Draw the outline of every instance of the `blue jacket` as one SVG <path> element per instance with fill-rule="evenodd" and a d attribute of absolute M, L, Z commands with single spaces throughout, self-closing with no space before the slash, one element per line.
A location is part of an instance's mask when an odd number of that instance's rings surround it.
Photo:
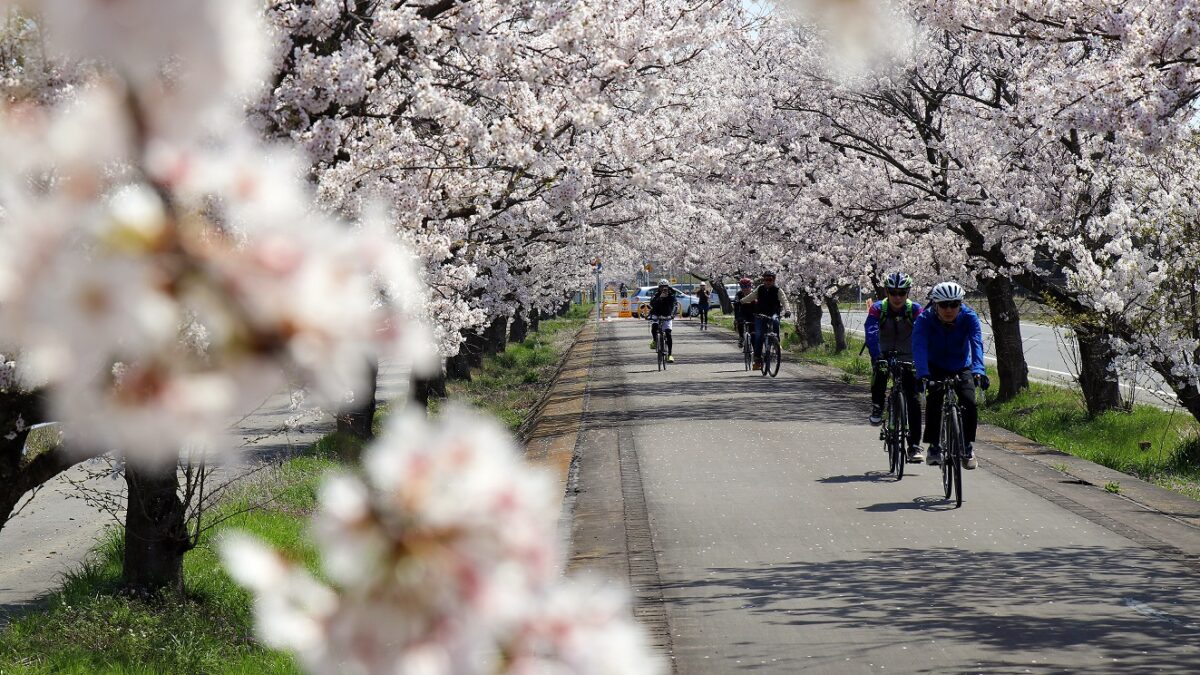
<path fill-rule="evenodd" d="M 919 378 L 930 377 L 930 367 L 949 372 L 959 372 L 969 368 L 973 373 L 983 375 L 985 371 L 981 324 L 976 312 L 964 304 L 952 327 L 945 326 L 937 316 L 937 308 L 927 307 L 915 321 L 912 340 L 916 373 Z"/>
<path fill-rule="evenodd" d="M 912 325 L 922 312 L 922 307 L 911 300 L 907 300 L 904 308 L 898 314 L 890 311 L 890 307 L 885 308 L 888 300 L 880 300 L 870 306 L 864 326 L 866 345 L 874 362 L 880 359 L 884 350 L 896 350 L 904 356 L 911 355 L 911 339 Z"/>

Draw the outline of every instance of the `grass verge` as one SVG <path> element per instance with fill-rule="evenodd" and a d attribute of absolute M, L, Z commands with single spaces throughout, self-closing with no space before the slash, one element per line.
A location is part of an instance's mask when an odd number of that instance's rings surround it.
<path fill-rule="evenodd" d="M 579 328 L 588 320 L 592 305 L 573 305 L 565 317 L 541 321 L 537 333 L 531 333 L 522 343 L 510 343 L 503 352 L 484 359 L 482 367 L 474 370 L 470 381 L 452 381 L 447 384 L 448 401 L 465 403 L 485 410 L 499 418 L 511 432 L 517 430 L 526 420 L 556 371 L 557 367 Z M 440 403 L 433 406 L 435 410 L 440 407 Z"/>
<path fill-rule="evenodd" d="M 1200 424 L 1183 410 L 1170 411 L 1147 405 L 1138 405 L 1131 411 L 1112 411 L 1090 419 L 1080 393 L 1075 389 L 1034 382 L 1015 398 L 1003 403 L 988 402 L 980 409 L 980 421 L 1007 429 L 1037 442 L 1156 484 L 1195 499 L 1200 499 Z M 783 343 L 802 360 L 839 369 L 845 382 L 865 385 L 869 382 L 870 362 L 866 354 L 859 355 L 864 340 L 847 335 L 848 349 L 834 354 L 831 333 L 825 333 L 826 343 L 814 349 L 797 351 L 794 324 L 783 326 Z M 713 321 L 728 328 L 733 328 L 732 318 L 717 314 Z M 993 368 L 989 370 L 993 383 L 999 380 Z"/>
<path fill-rule="evenodd" d="M 184 557 L 185 597 L 144 600 L 120 593 L 123 534 L 114 526 L 80 568 L 66 575 L 63 586 L 49 597 L 45 609 L 16 618 L 0 632 L 0 673 L 301 673 L 291 656 L 263 647 L 253 637 L 250 596 L 225 573 L 215 551 L 216 536 L 230 528 L 249 532 L 315 569 L 316 553 L 304 536 L 308 516 L 315 507 L 317 486 L 323 473 L 337 464 L 332 435 L 277 467 L 262 471 L 234 487 L 234 491 L 213 514 L 214 518 L 230 517 L 204 534 L 198 546 Z"/>

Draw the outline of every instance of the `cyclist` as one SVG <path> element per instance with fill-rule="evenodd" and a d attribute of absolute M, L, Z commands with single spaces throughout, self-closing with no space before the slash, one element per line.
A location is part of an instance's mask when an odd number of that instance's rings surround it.
<path fill-rule="evenodd" d="M 895 272 L 887 277 L 884 284 L 887 292 L 887 299 L 876 302 L 870 307 L 865 323 L 866 344 L 874 366 L 871 390 L 872 404 L 869 420 L 871 424 L 881 424 L 888 374 L 888 363 L 882 356 L 893 351 L 901 361 L 911 362 L 913 358 L 912 336 L 914 323 L 922 311 L 921 306 L 909 298 L 913 278 L 902 272 Z M 915 373 L 906 368 L 900 385 L 907 402 L 909 433 L 908 461 L 913 462 L 924 461 L 920 446 L 921 432 L 921 414 Z"/>
<path fill-rule="evenodd" d="M 742 304 L 742 300 L 752 292 L 753 288 L 751 279 L 744 277 L 739 280 L 739 289 L 736 293 L 733 300 L 734 318 L 738 333 L 738 349 L 742 349 L 744 345 L 745 321 L 754 322 L 755 307 L 754 303 Z"/>
<path fill-rule="evenodd" d="M 701 325 L 706 325 L 708 322 L 708 316 L 710 309 L 710 293 L 705 282 L 701 282 L 697 291 L 697 304 L 699 313 L 698 315 Z"/>
<path fill-rule="evenodd" d="M 776 280 L 774 271 L 765 271 L 762 275 L 762 284 L 752 292 L 741 299 L 740 303 L 748 305 L 754 302 L 754 333 L 753 337 L 754 357 L 754 369 L 760 369 L 762 365 L 762 350 L 766 328 L 766 317 L 774 317 L 781 314 L 786 317 L 791 315 L 785 292 L 775 284 Z M 779 329 L 778 321 L 775 320 L 774 330 L 778 333 Z"/>
<path fill-rule="evenodd" d="M 664 338 L 668 355 L 667 362 L 675 363 L 672 354 L 673 343 L 672 334 L 673 320 L 678 310 L 678 303 L 673 290 L 666 279 L 660 279 L 656 293 L 650 300 L 650 314 L 649 319 L 653 320 L 657 318 L 662 320 L 652 324 L 652 339 L 650 345 L 652 350 L 656 348 L 656 340 L 660 326 L 664 333 Z"/>
<path fill-rule="evenodd" d="M 929 304 L 914 323 L 912 343 L 916 371 L 923 384 L 930 379 L 956 378 L 954 386 L 963 409 L 963 432 L 965 444 L 964 468 L 975 469 L 977 465 L 973 447 L 977 430 L 976 381 L 985 389 L 989 386 L 984 364 L 981 324 L 975 311 L 963 304 L 964 289 L 956 282 L 941 282 L 932 289 Z M 924 439 L 929 446 L 926 464 L 937 465 L 943 461 L 940 440 L 941 407 L 945 391 L 929 391 L 926 403 L 926 422 Z"/>

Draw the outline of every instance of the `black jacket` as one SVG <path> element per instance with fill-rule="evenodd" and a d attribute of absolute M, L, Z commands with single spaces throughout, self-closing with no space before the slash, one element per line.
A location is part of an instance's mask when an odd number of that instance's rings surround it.
<path fill-rule="evenodd" d="M 755 315 L 757 311 L 755 302 L 743 304 L 739 301 L 754 291 L 739 289 L 736 293 L 734 299 L 735 319 L 740 322 L 743 321 L 753 321 Z"/>
<path fill-rule="evenodd" d="M 651 310 L 650 315 L 670 318 L 675 316 L 677 312 L 678 304 L 673 292 L 664 297 L 656 293 L 651 299 L 649 303 Z"/>

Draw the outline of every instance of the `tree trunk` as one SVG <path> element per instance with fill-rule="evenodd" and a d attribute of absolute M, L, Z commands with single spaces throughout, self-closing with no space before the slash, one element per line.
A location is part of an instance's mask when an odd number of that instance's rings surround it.
<path fill-rule="evenodd" d="M 130 589 L 142 594 L 151 595 L 164 591 L 176 594 L 183 593 L 183 556 L 191 546 L 186 526 L 184 505 L 178 495 L 177 466 L 173 463 L 150 466 L 127 463 L 125 468 L 128 496 L 125 524 L 125 544 L 122 576 L 124 584 Z"/>
<path fill-rule="evenodd" d="M 999 381 L 999 390 L 995 397 L 996 402 L 1005 402 L 1015 397 L 1020 390 L 1028 388 L 1029 384 L 1027 363 L 1025 357 L 1021 332 L 1019 311 L 1014 299 L 1013 284 L 1011 278 L 998 276 L 984 281 L 983 286 L 988 300 Z"/>
<path fill-rule="evenodd" d="M 460 345 L 460 352 L 446 359 L 446 377 L 448 380 L 471 381 L 471 366 L 470 361 L 465 353 L 466 345 Z"/>
<path fill-rule="evenodd" d="M 443 370 L 430 377 L 414 376 L 410 379 L 411 385 L 411 399 L 414 405 L 418 405 L 427 410 L 431 399 L 440 399 L 446 397 L 446 372 Z"/>
<path fill-rule="evenodd" d="M 821 328 L 821 307 L 809 293 L 802 292 L 797 295 L 798 314 L 796 323 L 801 343 L 801 348 L 807 350 L 823 344 L 823 336 Z"/>
<path fill-rule="evenodd" d="M 529 327 L 529 323 L 526 318 L 527 311 L 520 311 L 515 314 L 509 327 L 509 342 L 518 344 L 524 342 L 528 335 Z"/>
<path fill-rule="evenodd" d="M 471 367 L 478 368 L 482 366 L 482 361 L 484 353 L 486 340 L 478 330 L 464 331 L 465 341 L 460 347 L 460 353 L 464 355 Z"/>
<path fill-rule="evenodd" d="M 492 356 L 504 351 L 507 341 L 508 316 L 501 316 L 495 318 L 485 331 L 484 336 L 484 356 Z"/>
<path fill-rule="evenodd" d="M 560 318 L 565 316 L 569 311 L 571 303 L 569 298 L 563 302 L 558 309 L 556 316 Z"/>
<path fill-rule="evenodd" d="M 716 283 L 714 283 L 714 291 L 717 293 L 723 313 L 728 315 L 733 313 L 733 306 L 732 301 L 723 283 L 723 277 L 718 277 Z"/>
<path fill-rule="evenodd" d="M 535 309 L 530 310 L 529 319 L 529 330 L 536 333 L 539 329 L 541 314 L 539 309 L 533 308 Z"/>
<path fill-rule="evenodd" d="M 379 365 L 378 359 L 372 357 L 368 363 L 369 377 L 362 382 L 360 387 L 353 392 L 353 402 L 346 408 L 340 411 L 336 417 L 338 432 L 352 436 L 360 440 L 367 441 L 374 439 L 372 427 L 376 406 L 377 384 Z"/>
<path fill-rule="evenodd" d="M 1115 356 L 1104 331 L 1096 327 L 1084 326 L 1075 329 L 1080 358 L 1078 381 L 1081 387 L 1089 415 L 1096 416 L 1106 411 L 1120 408 L 1122 404 L 1117 376 L 1113 368 Z"/>
<path fill-rule="evenodd" d="M 835 353 L 840 353 L 846 350 L 848 346 L 847 344 L 845 327 L 836 296 L 831 296 L 826 298 L 826 306 L 830 315 L 831 324 L 835 340 Z"/>

